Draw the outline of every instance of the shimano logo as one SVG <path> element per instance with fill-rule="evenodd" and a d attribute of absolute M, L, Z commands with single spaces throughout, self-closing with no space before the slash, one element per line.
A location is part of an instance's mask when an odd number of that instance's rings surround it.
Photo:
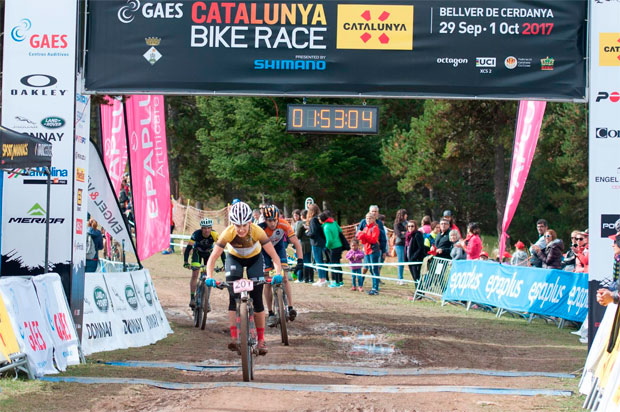
<path fill-rule="evenodd" d="M 127 0 L 127 5 L 121 7 L 118 12 L 118 20 L 125 24 L 130 23 L 134 20 L 135 14 L 140 8 L 140 0 Z"/>
<path fill-rule="evenodd" d="M 262 60 L 258 59 L 254 61 L 254 70 L 309 70 L 314 71 L 316 70 L 321 71 L 326 69 L 326 62 L 322 60 L 315 61 L 313 60 Z"/>
<path fill-rule="evenodd" d="M 457 67 L 461 64 L 468 64 L 468 59 L 464 58 L 451 58 L 446 57 L 442 58 L 437 58 L 437 64 L 449 64 L 453 66 L 453 67 Z"/>

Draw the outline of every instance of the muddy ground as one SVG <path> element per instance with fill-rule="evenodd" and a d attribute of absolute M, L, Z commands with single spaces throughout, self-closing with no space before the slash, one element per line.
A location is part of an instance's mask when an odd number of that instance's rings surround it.
<path fill-rule="evenodd" d="M 345 275 L 345 287 L 336 289 L 319 288 L 304 284 L 294 284 L 294 300 L 300 316 L 289 326 L 290 346 L 281 345 L 278 329 L 267 329 L 266 336 L 269 352 L 267 356 L 258 358 L 254 382 L 274 385 L 275 390 L 240 387 L 224 387 L 209 389 L 172 390 L 133 384 L 26 383 L 1 387 L 0 411 L 37 411 L 354 411 L 570 411 L 579 409 L 584 398 L 577 396 L 522 396 L 431 391 L 433 386 L 447 386 L 522 389 L 551 389 L 575 392 L 580 378 L 534 377 L 502 377 L 467 374 L 404 376 L 352 376 L 331 371 L 307 372 L 293 369 L 301 365 L 367 367 L 383 371 L 393 368 L 428 371 L 462 369 L 577 373 L 585 361 L 586 349 L 568 329 L 560 329 L 541 320 L 528 324 L 524 319 L 507 316 L 497 319 L 494 314 L 450 305 L 444 307 L 432 302 L 410 302 L 411 287 L 386 281 L 379 296 L 350 291 L 350 279 Z M 175 334 L 149 347 L 100 353 L 89 356 L 87 364 L 71 368 L 60 376 L 75 376 L 136 378 L 172 382 L 240 382 L 242 374 L 237 370 L 217 370 L 187 371 L 171 368 L 122 367 L 105 364 L 114 361 L 138 361 L 183 363 L 193 365 L 239 365 L 239 357 L 225 348 L 229 338 L 226 314 L 227 294 L 217 290 L 205 332 L 193 327 L 188 306 L 188 271 L 182 269 L 182 256 L 178 253 L 170 256 L 156 255 L 145 262 L 150 270 L 159 296 Z M 317 392 L 309 385 L 344 385 L 360 393 Z M 378 389 L 396 387 L 406 388 L 390 393 L 377 393 Z M 408 388 L 431 390 L 423 393 L 406 393 Z M 284 370 L 266 370 L 278 366 Z"/>

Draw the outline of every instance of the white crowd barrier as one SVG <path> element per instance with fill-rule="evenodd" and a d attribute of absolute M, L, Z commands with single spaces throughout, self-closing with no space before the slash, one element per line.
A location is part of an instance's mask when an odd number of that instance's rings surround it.
<path fill-rule="evenodd" d="M 392 266 L 396 267 L 400 266 L 421 265 L 421 262 L 385 262 L 381 263 L 359 263 L 353 264 L 349 263 L 343 264 L 313 263 L 304 263 L 304 267 L 311 268 L 317 270 L 324 270 L 333 273 L 340 273 L 351 276 L 353 275 L 365 278 L 377 278 L 375 279 L 390 281 L 415 284 L 414 280 L 404 279 L 400 279 L 392 277 L 379 276 L 375 276 L 370 273 L 370 271 L 365 274 L 357 273 L 345 270 L 347 267 L 356 266 L 366 267 L 375 266 L 381 267 L 386 266 Z"/>
<path fill-rule="evenodd" d="M 144 346 L 157 342 L 173 332 L 170 327 L 155 290 L 150 274 L 146 269 L 129 272 L 105 273 L 100 272 L 87 274 L 85 282 L 82 347 L 85 354 L 91 354 L 97 352 Z"/>
<path fill-rule="evenodd" d="M 79 351 L 79 343 L 59 275 L 54 273 L 32 277 L 13 276 L 0 278 L 0 292 L 13 330 L 21 352 L 27 355 L 29 368 L 36 377 L 65 370 L 67 365 L 78 364 L 80 360 Z"/>

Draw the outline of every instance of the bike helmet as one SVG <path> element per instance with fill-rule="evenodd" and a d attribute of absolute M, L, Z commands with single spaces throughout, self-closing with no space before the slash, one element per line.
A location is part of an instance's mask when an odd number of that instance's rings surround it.
<path fill-rule="evenodd" d="M 203 227 L 211 227 L 213 226 L 213 222 L 212 219 L 208 218 L 203 218 L 200 222 L 200 226 Z"/>
<path fill-rule="evenodd" d="M 232 224 L 243 225 L 252 222 L 252 210 L 249 205 L 241 201 L 232 205 L 229 210 L 229 219 Z"/>
<path fill-rule="evenodd" d="M 279 210 L 275 205 L 267 205 L 263 211 L 263 215 L 266 220 L 269 219 L 278 220 L 280 215 Z"/>

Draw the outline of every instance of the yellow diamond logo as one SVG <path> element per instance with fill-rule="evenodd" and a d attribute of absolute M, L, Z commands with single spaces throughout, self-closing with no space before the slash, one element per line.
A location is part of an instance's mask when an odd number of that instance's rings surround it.
<path fill-rule="evenodd" d="M 413 6 L 339 4 L 338 9 L 337 49 L 398 50 L 413 50 L 413 22 L 414 10 Z"/>
<path fill-rule="evenodd" d="M 599 33 L 599 66 L 620 66 L 620 33 Z"/>

